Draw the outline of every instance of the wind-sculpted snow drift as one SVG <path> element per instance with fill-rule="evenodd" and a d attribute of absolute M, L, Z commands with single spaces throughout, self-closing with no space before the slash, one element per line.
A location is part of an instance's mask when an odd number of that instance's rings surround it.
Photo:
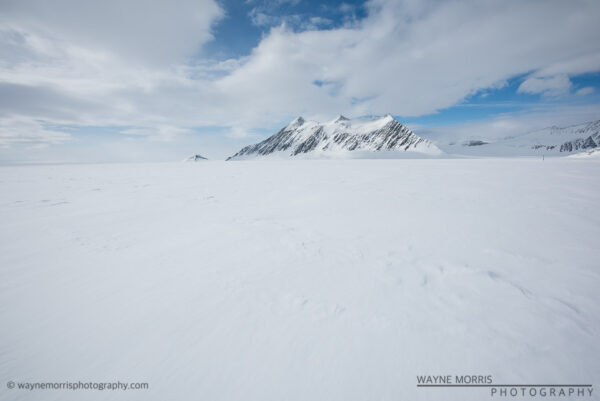
<path fill-rule="evenodd" d="M 387 151 L 386 156 L 402 155 L 406 152 L 432 156 L 442 154 L 441 150 L 430 141 L 420 137 L 389 115 L 377 118 L 356 120 L 350 120 L 341 115 L 333 121 L 326 123 L 305 120 L 301 117 L 297 118 L 277 133 L 263 141 L 243 148 L 227 160 L 245 159 L 270 155 L 291 156 L 350 156 L 349 151 L 356 155 L 367 153 L 371 156 L 376 156 L 375 152 Z"/>

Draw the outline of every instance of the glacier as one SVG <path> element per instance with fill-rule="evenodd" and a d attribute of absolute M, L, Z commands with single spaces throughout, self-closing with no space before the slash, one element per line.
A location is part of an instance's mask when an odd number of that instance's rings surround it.
<path fill-rule="evenodd" d="M 600 185 L 600 158 L 399 159 L 321 160 L 286 159 L 237 163 L 210 160 L 196 163 L 43 165 L 0 166 L 0 317 L 1 399 L 6 400 L 309 400 L 444 400 L 477 401 L 490 398 L 488 388 L 417 389 L 417 375 L 492 375 L 494 383 L 596 383 L 600 369 L 600 276 L 598 256 Z M 149 390 L 126 391 L 10 390 L 6 381 L 117 381 L 149 383 Z"/>

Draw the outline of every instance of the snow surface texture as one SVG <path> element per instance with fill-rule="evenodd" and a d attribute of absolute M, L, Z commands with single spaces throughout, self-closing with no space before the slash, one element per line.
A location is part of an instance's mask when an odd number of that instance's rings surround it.
<path fill-rule="evenodd" d="M 340 115 L 334 120 L 324 124 L 313 121 L 306 121 L 301 116 L 297 118 L 277 133 L 259 143 L 245 147 L 227 160 L 236 160 L 263 157 L 287 157 L 292 156 L 309 158 L 322 157 L 375 157 L 375 151 L 384 157 L 403 157 L 408 152 L 424 156 L 434 156 L 442 153 L 433 143 L 416 135 L 406 127 L 398 122 L 390 115 L 378 118 L 350 120 Z"/>
<path fill-rule="evenodd" d="M 574 158 L 600 158 L 600 147 L 592 149 L 591 149 L 587 151 L 574 154 L 567 157 Z"/>
<path fill-rule="evenodd" d="M 456 155 L 489 156 L 565 156 L 598 147 L 600 143 L 600 120 L 581 124 L 565 127 L 559 127 L 555 126 L 523 134 L 507 137 L 494 142 L 488 140 L 472 139 L 460 142 L 453 142 L 449 144 L 437 143 L 446 153 Z"/>
<path fill-rule="evenodd" d="M 600 187 L 600 159 L 545 159 L 298 160 L 239 163 L 208 161 L 191 168 L 188 164 L 11 166 L 0 167 L 0 265 L 2 278 L 0 296 L 0 376 L 3 381 L 148 381 L 150 390 L 127 391 L 9 390 L 2 382 L 0 400 L 489 400 L 489 389 L 416 389 L 416 374 L 491 374 L 495 383 L 591 383 L 597 386 L 600 369 L 600 275 L 598 254 Z"/>

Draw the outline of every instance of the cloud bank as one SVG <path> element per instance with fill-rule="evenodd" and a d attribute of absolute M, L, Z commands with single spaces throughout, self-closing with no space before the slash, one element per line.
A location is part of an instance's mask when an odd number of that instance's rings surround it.
<path fill-rule="evenodd" d="M 420 116 L 459 104 L 476 92 L 499 86 L 511 77 L 526 75 L 519 92 L 554 97 L 573 92 L 571 76 L 600 70 L 600 24 L 600 2 L 593 0 L 507 0 L 503 1 L 479 0 L 418 1 L 372 0 L 366 4 L 367 17 L 330 30 L 326 24 L 315 24 L 300 31 L 281 25 L 270 29 L 252 52 L 230 60 L 214 60 L 202 52 L 202 46 L 212 39 L 212 28 L 228 14 L 213 0 L 152 1 L 147 1 L 10 0 L 0 3 L 0 145 L 57 143 L 69 139 L 69 135 L 46 127 L 65 125 L 71 127 L 100 126 L 123 127 L 123 135 L 139 135 L 166 140 L 191 133 L 195 127 L 212 126 L 230 127 L 231 136 L 240 137 L 256 128 L 274 128 L 297 114 L 323 120 L 339 113 L 351 116 L 390 113 L 403 116 Z M 578 91 L 582 95 L 593 93 L 593 88 Z"/>

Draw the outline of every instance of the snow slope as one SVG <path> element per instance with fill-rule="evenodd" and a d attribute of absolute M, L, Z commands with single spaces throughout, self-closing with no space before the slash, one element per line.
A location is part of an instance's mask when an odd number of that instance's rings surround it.
<path fill-rule="evenodd" d="M 555 159 L 299 160 L 241 163 L 208 161 L 198 170 L 182 164 L 23 166 L 0 166 L 0 371 L 2 400 L 477 400 L 491 399 L 487 389 L 416 389 L 416 375 L 492 375 L 495 383 L 593 383 L 597 392 L 600 369 L 600 276 L 598 256 L 600 184 L 600 159 Z M 149 390 L 125 391 L 11 390 L 4 384 L 9 381 L 123 381 L 149 382 Z"/>
<path fill-rule="evenodd" d="M 586 151 L 570 155 L 570 156 L 567 157 L 574 158 L 600 158 L 600 147 L 596 148 L 594 148 Z"/>
<path fill-rule="evenodd" d="M 564 127 L 554 126 L 522 134 L 518 134 L 497 140 L 483 139 L 474 139 L 459 141 L 454 141 L 449 144 L 438 143 L 439 147 L 449 154 L 459 155 L 492 156 L 562 156 L 580 152 L 600 146 L 600 120 Z"/>
<path fill-rule="evenodd" d="M 383 117 L 364 119 L 350 120 L 340 115 L 335 120 L 325 123 L 304 120 L 301 116 L 297 118 L 277 133 L 259 143 L 245 147 L 227 160 L 234 160 L 247 159 L 261 157 L 283 157 L 296 156 L 313 158 L 330 157 L 402 157 L 406 152 L 410 152 L 414 155 L 425 155 L 434 156 L 442 153 L 433 143 L 416 135 L 389 115 Z"/>

